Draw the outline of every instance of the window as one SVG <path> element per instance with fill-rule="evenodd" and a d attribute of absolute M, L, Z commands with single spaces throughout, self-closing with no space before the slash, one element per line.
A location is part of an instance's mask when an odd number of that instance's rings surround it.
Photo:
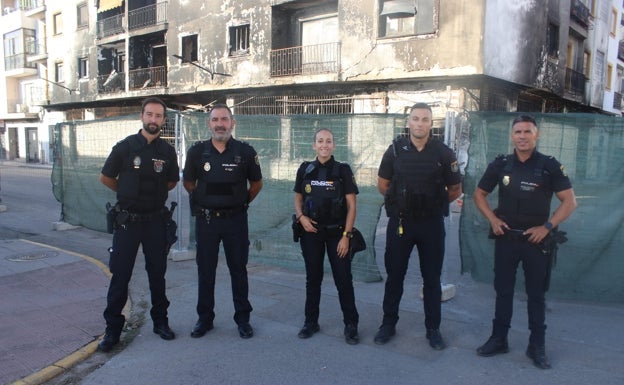
<path fill-rule="evenodd" d="M 78 63 L 78 75 L 80 79 L 87 78 L 88 78 L 88 58 L 84 57 L 85 58 L 79 58 Z"/>
<path fill-rule="evenodd" d="M 379 7 L 380 11 L 379 16 L 379 37 L 390 37 L 429 34 L 434 33 L 437 25 L 434 15 L 436 14 L 435 7 L 436 0 L 380 0 Z"/>
<path fill-rule="evenodd" d="M 618 21 L 618 12 L 616 8 L 612 8 L 611 16 L 610 21 L 610 35 L 614 37 L 615 37 L 617 29 Z"/>
<path fill-rule="evenodd" d="M 190 35 L 182 37 L 182 52 L 183 62 L 194 62 L 198 61 L 198 35 Z"/>
<path fill-rule="evenodd" d="M 250 36 L 250 27 L 249 23 L 244 25 L 234 26 L 229 28 L 229 36 L 230 40 L 229 47 L 229 55 L 232 56 L 247 54 L 249 53 L 250 44 L 249 40 Z"/>
<path fill-rule="evenodd" d="M 77 6 L 77 27 L 79 28 L 83 28 L 88 27 L 88 8 L 86 3 L 82 3 Z"/>
<path fill-rule="evenodd" d="M 606 90 L 610 90 L 612 89 L 612 85 L 613 69 L 613 65 L 610 63 L 608 63 L 607 66 L 606 80 L 605 84 L 605 88 Z"/>
<path fill-rule="evenodd" d="M 53 34 L 56 35 L 61 34 L 63 31 L 63 22 L 62 13 L 57 13 L 53 15 Z"/>
<path fill-rule="evenodd" d="M 56 63 L 55 64 L 55 82 L 60 83 L 64 82 L 63 64 L 62 62 L 58 62 Z"/>
<path fill-rule="evenodd" d="M 547 30 L 547 43 L 548 55 L 552 57 L 557 57 L 559 53 L 559 28 L 556 24 L 549 23 Z"/>

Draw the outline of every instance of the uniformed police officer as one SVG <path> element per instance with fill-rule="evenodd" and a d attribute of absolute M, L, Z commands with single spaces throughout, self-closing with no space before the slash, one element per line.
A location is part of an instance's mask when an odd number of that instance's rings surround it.
<path fill-rule="evenodd" d="M 427 104 L 417 103 L 411 108 L 407 123 L 409 131 L 409 136 L 397 138 L 384 154 L 378 172 L 378 189 L 385 198 L 385 208 L 389 218 L 386 235 L 385 266 L 387 274 L 383 304 L 383 321 L 374 339 L 376 344 L 386 344 L 395 334 L 395 326 L 398 320 L 399 305 L 403 292 L 403 285 L 411 252 L 416 244 L 419 256 L 423 288 L 426 335 L 431 347 L 438 350 L 444 349 L 446 345 L 439 331 L 441 320 L 441 283 L 440 279 L 445 249 L 445 233 L 444 216 L 448 215 L 449 203 L 461 195 L 461 179 L 455 154 L 443 143 L 430 137 L 432 125 L 432 110 Z"/>
<path fill-rule="evenodd" d="M 153 331 L 165 340 L 175 339 L 175 335 L 168 325 L 167 311 L 169 304 L 165 291 L 165 277 L 167 261 L 167 250 L 165 228 L 168 212 L 165 206 L 169 191 L 175 187 L 179 178 L 179 170 L 175 148 L 159 137 L 166 120 L 166 104 L 156 96 L 143 100 L 141 112 L 142 128 L 137 134 L 129 136 L 114 146 L 101 171 L 100 181 L 109 188 L 117 193 L 117 222 L 113 237 L 113 245 L 110 254 L 110 270 L 112 274 L 107 297 L 107 306 L 104 312 L 107 327 L 105 335 L 99 345 L 99 351 L 108 352 L 118 343 L 125 320 L 122 311 L 128 297 L 128 286 L 132 273 L 139 245 L 141 245 L 145 258 L 145 267 L 148 275 L 152 306 L 150 313 L 153 323 Z"/>
<path fill-rule="evenodd" d="M 320 330 L 318 322 L 321 288 L 324 272 L 324 256 L 327 252 L 343 315 L 345 341 L 349 344 L 359 343 L 358 328 L 359 315 L 356 308 L 352 280 L 349 246 L 356 215 L 356 194 L 359 192 L 350 165 L 335 161 L 333 154 L 335 147 L 333 132 L 326 128 L 322 128 L 315 133 L 313 147 L 317 155 L 315 162 L 303 162 L 298 169 L 294 188 L 295 194 L 294 203 L 296 214 L 296 219 L 302 226 L 304 231 L 299 239 L 306 270 L 305 324 L 298 334 L 299 338 L 308 338 Z"/>
<path fill-rule="evenodd" d="M 248 299 L 248 280 L 246 267 L 248 260 L 249 242 L 247 208 L 250 202 L 255 198 L 262 188 L 262 176 L 258 156 L 253 147 L 232 137 L 235 121 L 229 107 L 224 104 L 216 104 L 210 111 L 208 124 L 211 132 L 211 139 L 194 144 L 188 151 L 183 174 L 183 185 L 190 195 L 193 214 L 196 218 L 196 260 L 198 268 L 198 294 L 197 311 L 199 318 L 191 333 L 194 338 L 200 337 L 213 328 L 214 312 L 214 288 L 220 241 L 222 241 L 230 274 L 235 312 L 234 317 L 241 338 L 252 338 L 253 330 L 249 322 L 252 307 Z"/>
<path fill-rule="evenodd" d="M 525 279 L 530 336 L 526 353 L 536 366 L 543 369 L 550 368 L 550 363 L 545 353 L 545 292 L 551 263 L 549 250 L 545 250 L 543 242 L 559 224 L 569 217 L 577 205 L 573 189 L 563 167 L 555 158 L 541 154 L 536 149 L 539 132 L 534 118 L 527 115 L 520 115 L 512 122 L 511 137 L 514 147 L 514 153 L 506 156 L 499 156 L 490 164 L 479 182 L 473 198 L 477 207 L 488 220 L 495 238 L 494 286 L 496 293 L 495 313 L 492 334 L 486 343 L 476 350 L 480 356 L 489 356 L 508 352 L 507 334 L 511 323 L 516 272 L 518 265 L 522 261 Z M 492 210 L 486 198 L 498 185 L 498 209 Z M 550 217 L 550 207 L 553 192 L 561 203 Z"/>

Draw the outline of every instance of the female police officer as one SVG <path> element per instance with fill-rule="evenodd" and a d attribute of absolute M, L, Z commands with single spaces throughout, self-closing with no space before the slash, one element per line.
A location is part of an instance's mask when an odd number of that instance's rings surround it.
<path fill-rule="evenodd" d="M 328 128 L 322 128 L 315 133 L 313 147 L 317 154 L 316 161 L 302 163 L 297 172 L 294 190 L 295 196 L 294 201 L 297 219 L 304 231 L 300 239 L 301 247 L 306 269 L 306 287 L 305 324 L 298 334 L 299 338 L 308 338 L 320 330 L 318 320 L 325 249 L 328 255 L 343 314 L 345 340 L 349 344 L 357 344 L 359 340 L 357 328 L 359 317 L 355 304 L 351 270 L 351 259 L 349 253 L 349 241 L 351 237 L 356 214 L 356 194 L 359 192 L 353 174 L 349 165 L 335 161 L 332 154 L 335 148 L 333 133 Z"/>

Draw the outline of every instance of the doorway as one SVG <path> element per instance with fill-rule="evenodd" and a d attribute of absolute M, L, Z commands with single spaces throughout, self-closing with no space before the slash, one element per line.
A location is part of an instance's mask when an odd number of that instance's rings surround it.
<path fill-rule="evenodd" d="M 38 131 L 36 127 L 26 127 L 27 139 L 26 143 L 27 153 L 27 157 L 26 161 L 29 163 L 39 163 L 39 148 L 38 135 Z"/>

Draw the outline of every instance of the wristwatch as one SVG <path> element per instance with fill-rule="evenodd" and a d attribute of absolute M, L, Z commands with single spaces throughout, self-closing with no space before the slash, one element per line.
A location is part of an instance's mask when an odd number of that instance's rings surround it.
<path fill-rule="evenodd" d="M 553 224 L 549 221 L 548 221 L 543 225 L 547 230 L 551 231 L 553 228 Z"/>
<path fill-rule="evenodd" d="M 353 238 L 353 232 L 349 232 L 345 231 L 342 234 L 342 236 L 345 236 L 350 239 Z"/>

